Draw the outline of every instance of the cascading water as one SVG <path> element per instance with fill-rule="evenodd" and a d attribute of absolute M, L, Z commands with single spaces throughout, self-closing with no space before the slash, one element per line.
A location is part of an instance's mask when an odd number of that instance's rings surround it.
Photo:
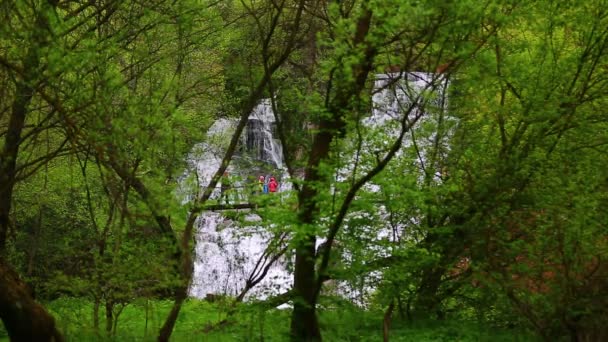
<path fill-rule="evenodd" d="M 236 295 L 245 287 L 245 282 L 254 270 L 265 249 L 273 236 L 257 223 L 260 219 L 256 214 L 248 214 L 243 223 L 237 224 L 220 213 L 212 213 L 206 212 L 201 215 L 197 223 L 193 281 L 190 287 L 190 295 L 199 298 L 217 294 Z M 251 187 L 256 185 L 258 175 L 267 174 L 274 170 L 273 175 L 280 180 L 284 172 L 283 167 L 282 148 L 279 140 L 273 135 L 275 120 L 269 99 L 265 99 L 258 104 L 250 116 L 241 140 L 241 151 L 227 172 L 235 180 L 232 185 L 239 194 L 238 199 L 232 198 L 233 202 L 247 202 Z M 201 152 L 198 156 L 192 156 L 191 163 L 195 165 L 200 184 L 207 184 L 219 166 L 225 149 L 221 143 L 228 140 L 237 122 L 224 119 L 214 123 L 208 132 L 209 143 L 198 147 Z M 249 295 L 258 298 L 268 296 L 271 286 L 274 292 L 287 290 L 291 285 L 290 275 L 280 263 L 270 268 L 264 280 L 255 287 Z M 219 198 L 220 185 L 214 192 L 214 198 Z M 287 189 L 281 183 L 279 189 Z M 240 164 L 247 165 L 239 168 Z"/>
<path fill-rule="evenodd" d="M 275 135 L 275 118 L 273 113 L 270 99 L 263 99 L 250 116 L 247 125 L 245 136 L 245 145 L 248 152 L 251 153 L 254 159 L 260 161 L 271 164 L 277 170 L 282 169 L 283 165 L 282 145 Z"/>
<path fill-rule="evenodd" d="M 272 236 L 254 224 L 258 218 L 254 215 L 248 218 L 252 224 L 248 226 L 238 226 L 230 220 L 224 218 L 221 213 L 207 213 L 201 217 L 196 238 L 195 258 L 193 281 L 190 290 L 190 295 L 199 298 L 203 298 L 211 294 L 215 295 L 220 294 L 235 296 L 241 291 L 259 259 Z M 278 291 L 284 291 L 289 288 L 290 280 L 289 274 L 279 265 L 270 269 L 265 279 L 251 291 L 250 296 L 257 298 L 262 298 L 268 295 L 267 291 L 271 287 Z"/>
<path fill-rule="evenodd" d="M 257 223 L 260 219 L 257 215 L 249 214 L 245 219 L 245 223 L 236 223 L 219 213 L 205 213 L 198 219 L 193 280 L 190 289 L 190 295 L 199 298 L 203 298 L 210 294 L 236 295 L 241 291 L 272 236 Z M 391 137 L 391 125 L 399 121 L 403 114 L 403 109 L 412 103 L 412 98 L 417 100 L 416 107 L 409 115 L 418 115 L 422 104 L 422 93 L 431 89 L 440 94 L 431 100 L 437 107 L 445 108 L 445 88 L 447 84 L 440 78 L 433 78 L 433 74 L 417 73 L 407 73 L 403 75 L 392 74 L 378 75 L 375 84 L 377 90 L 373 97 L 374 108 L 371 116 L 364 121 L 364 125 L 371 128 L 389 130 L 386 142 L 364 142 L 365 148 L 372 149 L 386 147 Z M 263 99 L 250 116 L 241 140 L 241 152 L 227 172 L 241 180 L 232 185 L 241 188 L 261 174 L 267 174 L 272 171 L 279 179 L 285 173 L 283 169 L 282 147 L 275 135 L 275 120 L 269 99 Z M 197 146 L 198 154 L 190 157 L 191 169 L 196 170 L 199 184 L 206 185 L 220 164 L 224 149 L 221 144 L 228 140 L 234 130 L 236 121 L 222 119 L 213 124 L 208 133 L 208 143 Z M 269 268 L 267 276 L 249 295 L 258 298 L 283 292 L 291 287 L 291 276 L 282 263 L 278 263 Z M 355 300 L 372 289 L 367 285 L 357 289 L 339 284 L 338 291 L 347 297 Z M 378 239 L 385 239 L 388 234 L 388 230 L 375 232 Z M 347 177 L 352 170 L 347 166 L 341 169 L 342 178 Z M 405 81 L 393 82 L 395 77 L 405 76 Z M 429 121 L 436 120 L 432 114 L 423 119 Z M 219 187 L 215 192 L 214 198 L 219 198 Z M 363 215 L 366 213 L 353 213 L 353 215 Z M 324 242 L 319 238 L 318 244 Z M 404 145 L 411 144 L 407 140 Z M 370 185 L 373 192 L 374 185 Z"/>
<path fill-rule="evenodd" d="M 416 143 L 420 153 L 412 163 L 421 169 L 427 164 L 426 148 L 439 146 L 449 149 L 448 143 L 452 130 L 445 127 L 453 127 L 455 119 L 446 115 L 448 81 L 442 75 L 416 72 L 402 74 L 398 73 L 376 75 L 372 115 L 362 121 L 368 132 L 361 143 L 363 151 L 381 156 L 386 153 L 401 129 L 401 121 L 404 120 L 410 128 L 409 133 L 403 141 L 401 149 L 397 151 L 396 160 L 402 156 L 404 149 L 413 146 L 413 135 L 417 136 Z M 376 217 L 367 212 L 362 211 L 349 213 L 344 223 L 343 231 L 347 234 L 353 234 L 368 241 L 367 250 L 368 257 L 377 260 L 391 256 L 390 242 L 395 242 L 394 229 L 405 233 L 406 227 L 402 224 L 390 227 L 390 215 L 384 205 L 380 204 L 377 207 Z M 382 275 L 378 270 L 354 282 L 338 282 L 336 291 L 354 303 L 365 305 L 381 281 Z M 338 180 L 344 181 L 353 177 L 356 156 L 351 156 L 351 160 L 340 169 Z M 377 224 L 366 226 L 358 223 L 353 230 L 349 225 L 350 220 L 356 220 L 360 222 L 381 220 L 383 228 L 378 228 Z M 364 186 L 367 192 L 380 192 L 380 187 L 371 181 Z M 342 256 L 346 265 L 351 261 L 352 256 L 345 251 Z M 365 167 L 358 166 L 359 176 L 366 172 Z M 425 139 L 421 139 L 427 132 L 433 132 Z"/>

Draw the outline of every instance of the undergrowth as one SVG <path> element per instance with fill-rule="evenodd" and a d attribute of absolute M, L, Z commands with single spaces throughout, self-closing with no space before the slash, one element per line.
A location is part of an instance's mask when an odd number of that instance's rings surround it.
<path fill-rule="evenodd" d="M 288 341 L 290 310 L 275 310 L 265 311 L 253 305 L 242 304 L 228 324 L 218 328 L 216 324 L 226 317 L 227 305 L 191 299 L 185 302 L 177 321 L 172 336 L 172 341 Z M 105 313 L 102 305 L 99 316 L 99 327 L 96 331 L 93 326 L 93 304 L 83 299 L 75 298 L 63 298 L 45 304 L 47 308 L 56 318 L 57 322 L 67 341 L 155 341 L 156 335 L 172 305 L 172 301 L 152 300 L 140 300 L 125 306 L 119 316 L 115 331 L 110 333 L 105 332 Z M 473 322 L 452 320 L 407 322 L 397 316 L 393 319 L 390 335 L 391 341 L 529 341 L 537 340 L 532 334 L 519 330 L 499 329 Z M 319 311 L 320 324 L 325 341 L 382 341 L 382 312 L 368 311 L 349 306 L 326 308 Z M 5 331 L 0 324 L 0 341 L 9 341 Z"/>

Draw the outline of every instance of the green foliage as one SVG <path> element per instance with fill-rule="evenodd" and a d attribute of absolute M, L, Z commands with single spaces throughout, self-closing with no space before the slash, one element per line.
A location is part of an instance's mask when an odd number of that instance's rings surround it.
<path fill-rule="evenodd" d="M 315 196 L 299 198 L 297 191 L 254 199 L 261 221 L 250 222 L 239 212 L 225 215 L 239 226 L 252 226 L 282 238 L 273 250 L 283 250 L 291 271 L 293 250 L 314 239 L 336 236 L 326 272 L 320 276 L 322 248 L 315 252 L 311 280 L 326 275 L 333 284 L 324 286 L 323 296 L 345 287 L 352 300 L 370 305 L 367 311 L 322 297 L 320 324 L 326 340 L 379 340 L 383 313 L 391 303 L 400 302 L 400 314 L 414 319 L 410 324 L 395 319 L 391 339 L 408 341 L 532 339 L 524 330 L 530 328 L 547 340 L 569 337 L 582 340 L 606 338 L 608 279 L 607 257 L 608 123 L 606 116 L 608 36 L 605 5 L 596 1 L 555 2 L 441 1 L 376 0 L 365 2 L 318 2 L 306 7 L 300 27 L 295 27 L 295 8 L 268 1 L 131 1 L 90 3 L 35 1 L 6 1 L 0 9 L 0 167 L 15 173 L 14 179 L 0 178 L 2 189 L 13 189 L 12 196 L 2 199 L 10 217 L 6 258 L 31 286 L 40 300 L 55 300 L 48 304 L 68 339 L 153 339 L 171 305 L 157 298 L 169 298 L 180 283 L 175 251 L 190 207 L 181 203 L 183 192 L 198 193 L 198 179 L 193 174 L 179 185 L 189 152 L 197 156 L 196 143 L 225 149 L 233 131 L 211 137 L 205 134 L 215 119 L 236 117 L 251 94 L 272 98 L 287 162 L 296 179 L 319 151 L 311 151 L 311 137 L 330 132 L 332 140 L 311 181 L 293 180 L 312 189 Z M 402 126 L 398 121 L 374 127 L 364 123 L 373 107 L 373 74 L 394 71 L 433 71 L 443 68 L 449 85 L 447 110 L 432 105 L 443 100 L 430 90 L 424 91 L 425 117 L 417 121 L 410 112 L 403 145 L 380 172 L 366 180 L 390 151 Z M 262 312 L 252 305 L 242 305 L 229 328 L 205 335 L 199 331 L 227 316 L 224 308 L 189 300 L 178 319 L 174 339 L 231 340 L 288 339 L 287 311 Z M 251 185 L 250 174 L 275 172 L 244 155 L 230 166 L 247 171 L 233 180 Z M 290 36 L 297 43 L 263 89 L 255 90 L 267 67 L 282 55 Z M 95 301 L 101 306 L 98 331 L 93 330 L 91 318 Z M 302 224 L 301 212 L 313 202 L 312 219 Z M 15 127 L 19 105 L 25 110 L 23 128 Z M 17 150 L 16 165 L 10 170 L 10 148 Z M 105 306 L 115 319 L 105 327 Z M 170 223 L 165 233 L 159 227 L 159 217 Z M 369 27 L 359 20 L 371 13 Z M 408 84 L 401 79 L 387 89 Z M 505 329 L 493 335 L 490 326 Z"/>
<path fill-rule="evenodd" d="M 227 326 L 204 332 L 206 327 L 210 327 L 224 318 L 226 312 L 221 306 L 191 299 L 185 303 L 178 319 L 178 323 L 172 339 L 176 341 L 247 341 L 261 339 L 271 341 L 283 341 L 288 339 L 288 328 L 289 312 L 284 310 L 264 311 L 254 305 L 242 305 Z M 56 317 L 67 341 L 115 341 L 130 340 L 151 341 L 155 340 L 155 334 L 170 307 L 170 302 L 139 300 L 126 307 L 120 317 L 115 334 L 111 336 L 94 330 L 91 322 L 92 303 L 81 299 L 71 298 L 61 298 L 46 305 Z M 409 323 L 395 319 L 391 333 L 391 340 L 402 341 L 535 341 L 534 337 L 527 332 L 522 330 L 499 328 L 478 324 L 473 321 L 448 320 L 441 322 L 421 322 Z M 348 305 L 336 303 L 321 311 L 320 320 L 325 338 L 331 341 L 382 341 L 382 313 L 378 311 L 367 311 Z M 102 316 L 101 327 L 105 323 Z M 3 336 L 0 328 L 0 341 Z"/>

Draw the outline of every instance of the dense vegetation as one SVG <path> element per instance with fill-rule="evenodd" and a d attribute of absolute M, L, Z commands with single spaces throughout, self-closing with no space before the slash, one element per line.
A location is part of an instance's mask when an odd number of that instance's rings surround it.
<path fill-rule="evenodd" d="M 483 340 L 496 339 L 600 341 L 608 339 L 608 119 L 608 9 L 602 1 L 239 0 L 151 0 L 4 0 L 0 2 L 0 316 L 4 326 L 0 334 L 16 341 L 51 341 L 92 339 L 259 340 Z M 266 261 L 290 260 L 294 288 L 259 302 L 244 300 L 265 272 L 244 281 L 243 292 L 234 297 L 218 296 L 213 304 L 187 298 L 193 265 L 193 238 L 198 218 L 214 200 L 212 194 L 239 149 L 239 139 L 257 102 L 270 98 L 287 168 L 294 187 L 281 201 L 256 209 L 273 236 L 266 250 Z M 191 187 L 193 201 L 183 204 L 176 194 L 190 150 L 208 139 L 207 130 L 221 117 L 238 122 L 222 144 L 221 163 L 208 183 Z M 375 106 L 375 75 L 389 73 L 393 78 L 383 90 L 392 91 L 414 70 L 432 75 L 432 86 L 400 105 L 387 127 L 365 124 Z M 338 282 L 370 290 L 356 303 L 349 302 L 330 289 Z M 449 84 L 447 97 L 437 96 L 436 83 Z M 288 310 L 275 309 L 288 302 Z"/>

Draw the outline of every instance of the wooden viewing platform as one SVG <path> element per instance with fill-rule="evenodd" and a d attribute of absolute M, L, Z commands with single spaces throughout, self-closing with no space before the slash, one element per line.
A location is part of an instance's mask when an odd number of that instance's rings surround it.
<path fill-rule="evenodd" d="M 267 199 L 274 196 L 280 196 L 279 192 L 271 193 L 259 193 L 256 188 L 249 186 L 231 186 L 224 195 L 217 193 L 211 201 L 211 203 L 205 204 L 202 210 L 211 211 L 235 210 L 244 209 L 254 209 L 266 206 L 268 201 Z M 227 196 L 228 202 L 226 202 L 226 198 L 223 196 Z"/>
<path fill-rule="evenodd" d="M 217 203 L 219 204 L 211 204 L 205 205 L 203 206 L 204 210 L 211 211 L 233 210 L 244 209 L 253 209 L 257 208 L 261 205 L 260 204 L 248 203 L 235 203 L 221 204 Z"/>

